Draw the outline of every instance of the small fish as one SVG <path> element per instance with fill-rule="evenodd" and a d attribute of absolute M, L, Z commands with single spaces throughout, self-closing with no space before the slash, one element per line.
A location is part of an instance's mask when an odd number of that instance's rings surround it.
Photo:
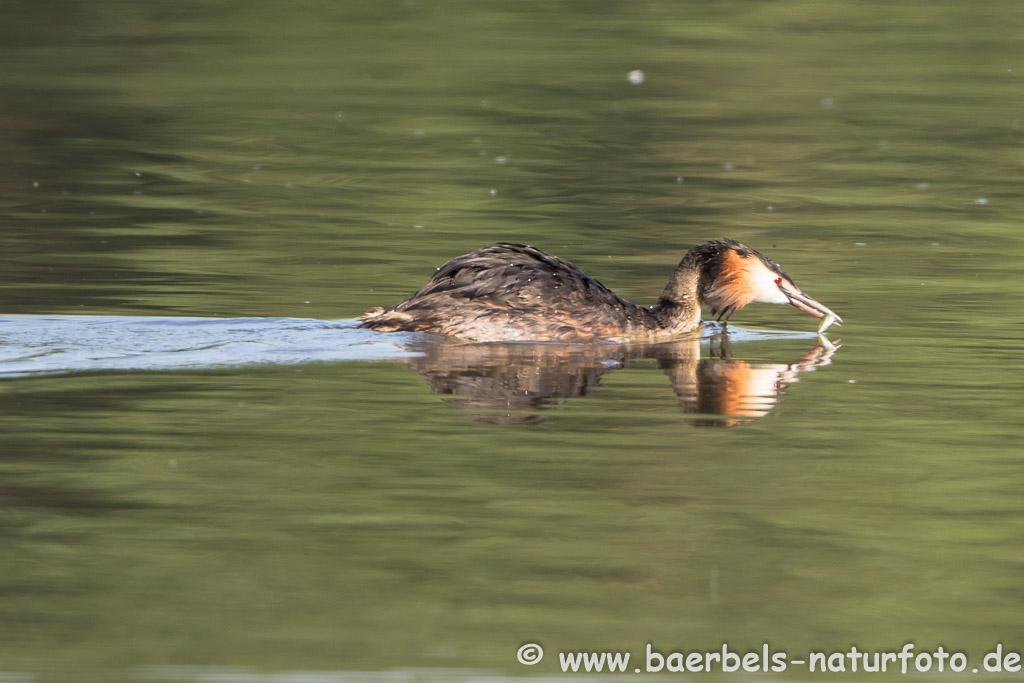
<path fill-rule="evenodd" d="M 823 317 L 819 326 L 818 331 L 819 334 L 823 334 L 831 325 L 837 321 L 837 316 L 830 312 Z"/>

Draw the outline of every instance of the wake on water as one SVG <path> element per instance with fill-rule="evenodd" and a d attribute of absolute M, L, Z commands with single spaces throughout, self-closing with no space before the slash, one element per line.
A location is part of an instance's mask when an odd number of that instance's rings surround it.
<path fill-rule="evenodd" d="M 415 345 L 437 337 L 407 333 L 382 333 L 358 328 L 355 319 L 330 321 L 296 318 L 227 318 L 94 316 L 82 315 L 19 315 L 0 317 L 0 378 L 94 371 L 138 371 L 223 368 L 258 364 L 287 364 L 348 361 L 393 360 L 418 355 Z M 729 326 L 728 330 L 730 343 L 776 339 L 815 339 L 815 333 L 754 330 Z M 705 323 L 704 343 L 723 329 L 717 323 Z"/>

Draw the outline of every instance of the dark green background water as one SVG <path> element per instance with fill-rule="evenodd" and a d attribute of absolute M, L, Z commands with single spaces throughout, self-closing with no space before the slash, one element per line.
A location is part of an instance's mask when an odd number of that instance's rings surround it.
<path fill-rule="evenodd" d="M 651 302 L 680 256 L 696 242 L 728 235 L 774 256 L 805 290 L 844 316 L 843 347 L 829 367 L 801 375 L 771 414 L 740 429 L 701 429 L 679 412 L 664 375 L 650 363 L 608 374 L 589 398 L 571 399 L 534 426 L 491 424 L 466 419 L 402 362 L 337 363 L 181 372 L 92 373 L 6 380 L 0 388 L 0 669 L 40 680 L 200 680 L 219 671 L 255 672 L 429 670 L 439 677 L 555 674 L 559 649 L 706 649 L 759 647 L 764 640 L 789 651 L 946 646 L 978 658 L 998 642 L 1024 649 L 1024 473 L 1020 461 L 1024 136 L 1024 10 L 1015 2 L 231 2 L 116 2 L 0 3 L 0 300 L 3 314 L 349 317 L 404 297 L 447 258 L 497 240 L 531 242 L 572 260 L 628 298 Z M 752 327 L 812 330 L 816 322 L 788 307 L 752 306 L 733 320 Z M 789 364 L 812 345 L 787 340 L 736 355 Z M 528 641 L 543 643 L 550 656 L 530 670 L 515 662 L 516 648 Z M 646 73 L 641 86 L 626 81 L 633 68 Z"/>

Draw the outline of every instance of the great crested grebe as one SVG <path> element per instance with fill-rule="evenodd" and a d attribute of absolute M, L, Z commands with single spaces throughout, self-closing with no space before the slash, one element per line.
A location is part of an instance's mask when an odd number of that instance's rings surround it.
<path fill-rule="evenodd" d="M 459 256 L 442 265 L 425 287 L 391 308 L 375 307 L 359 318 L 362 327 L 382 331 L 429 332 L 469 341 L 583 342 L 587 341 L 654 342 L 692 334 L 701 324 L 701 304 L 706 304 L 717 320 L 727 319 L 737 310 L 754 301 L 792 305 L 813 316 L 843 322 L 831 310 L 803 293 L 777 263 L 734 240 L 725 239 L 696 245 L 683 258 L 654 306 L 639 306 L 624 300 L 572 263 L 529 245 L 502 243 Z"/>

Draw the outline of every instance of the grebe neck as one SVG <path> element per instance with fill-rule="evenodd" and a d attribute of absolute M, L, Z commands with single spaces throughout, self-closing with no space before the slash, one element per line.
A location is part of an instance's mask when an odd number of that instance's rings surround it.
<path fill-rule="evenodd" d="M 652 311 L 662 325 L 668 329 L 683 331 L 689 331 L 699 326 L 701 317 L 700 288 L 702 284 L 703 264 L 705 260 L 695 247 L 685 255 L 670 278 Z"/>

